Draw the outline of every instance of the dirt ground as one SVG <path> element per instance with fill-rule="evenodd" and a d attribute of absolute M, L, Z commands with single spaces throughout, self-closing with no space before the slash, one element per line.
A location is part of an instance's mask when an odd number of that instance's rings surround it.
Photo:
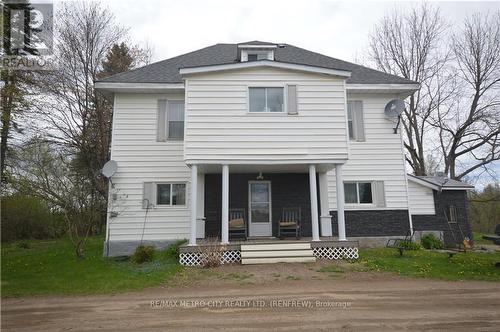
<path fill-rule="evenodd" d="M 441 331 L 497 331 L 500 324 L 500 283 L 470 281 L 466 282 L 452 282 L 421 279 L 404 278 L 389 274 L 352 270 L 347 263 L 339 265 L 313 263 L 309 264 L 283 264 L 248 266 L 228 266 L 209 270 L 189 269 L 166 285 L 137 292 L 111 295 L 37 297 L 2 299 L 2 331 L 143 331 L 198 330 L 217 331 L 221 330 L 238 331 L 268 330 L 279 331 L 324 330 L 367 331 L 408 330 Z"/>

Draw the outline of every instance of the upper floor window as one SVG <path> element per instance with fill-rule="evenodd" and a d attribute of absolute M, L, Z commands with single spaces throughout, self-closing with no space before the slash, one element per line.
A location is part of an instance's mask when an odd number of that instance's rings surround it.
<path fill-rule="evenodd" d="M 348 129 L 349 139 L 356 141 L 365 141 L 364 122 L 363 109 L 363 105 L 362 101 L 347 101 L 347 109 Z"/>
<path fill-rule="evenodd" d="M 168 109 L 167 115 L 168 129 L 167 127 L 168 133 L 168 139 L 173 140 L 183 140 L 184 134 L 184 101 L 169 101 L 167 111 Z"/>
<path fill-rule="evenodd" d="M 249 87 L 249 112 L 284 112 L 284 88 L 280 87 Z"/>
<path fill-rule="evenodd" d="M 348 121 L 348 132 L 349 138 L 350 140 L 354 140 L 354 133 L 353 120 L 353 116 L 351 108 L 348 107 L 347 111 Z"/>
<path fill-rule="evenodd" d="M 184 136 L 184 100 L 159 100 L 158 103 L 157 126 L 157 141 L 164 141 L 171 140 L 176 141 L 183 140 Z"/>

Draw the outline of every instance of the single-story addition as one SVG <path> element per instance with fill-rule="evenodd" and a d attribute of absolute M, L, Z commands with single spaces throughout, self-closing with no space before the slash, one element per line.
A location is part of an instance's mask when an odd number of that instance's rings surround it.
<path fill-rule="evenodd" d="M 416 82 L 286 44 L 253 41 L 237 44 L 218 44 L 110 77 L 95 83 L 95 87 L 113 102 L 114 107 L 111 158 L 118 166 L 111 179 L 106 238 L 103 254 L 112 256 L 129 254 L 141 243 L 150 243 L 162 248 L 178 239 L 189 239 L 189 243 L 181 248 L 181 264 L 198 265 L 207 251 L 216 251 L 222 262 L 260 263 L 282 261 L 287 262 L 358 257 L 358 245 L 386 242 L 387 238 L 404 236 L 409 230 L 445 232 L 451 219 L 458 219 L 469 233 L 465 191 L 471 188 L 463 183 L 407 175 L 398 116 L 402 101 L 420 88 Z"/>

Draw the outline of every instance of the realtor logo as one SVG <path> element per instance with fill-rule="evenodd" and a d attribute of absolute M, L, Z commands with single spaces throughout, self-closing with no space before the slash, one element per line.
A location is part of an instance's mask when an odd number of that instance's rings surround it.
<path fill-rule="evenodd" d="M 42 3 L 19 0 L 4 1 L 1 5 L 2 25 L 0 28 L 0 33 L 2 37 L 2 45 L 0 67 L 7 69 L 38 70 L 48 69 L 48 57 L 53 53 L 53 4 L 49 2 Z"/>

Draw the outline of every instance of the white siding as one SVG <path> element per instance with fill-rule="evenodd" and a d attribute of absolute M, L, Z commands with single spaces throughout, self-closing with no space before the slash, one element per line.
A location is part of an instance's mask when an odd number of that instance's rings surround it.
<path fill-rule="evenodd" d="M 183 142 L 157 142 L 156 130 L 157 104 L 158 99 L 184 99 L 184 94 L 116 94 L 114 106 L 112 147 L 110 157 L 118 163 L 118 171 L 112 180 L 115 188 L 110 191 L 109 212 L 113 211 L 118 213 L 118 217 L 109 219 L 110 241 L 129 240 L 140 240 L 146 211 L 142 209 L 143 189 L 143 182 L 165 182 L 172 181 L 189 183 L 190 175 L 189 169 L 183 161 Z M 186 206 L 158 207 L 149 210 L 146 221 L 144 240 L 188 238 L 189 233 L 189 201 Z M 186 199 L 189 200 L 189 187 L 188 183 Z M 111 200 L 113 192 L 117 197 L 116 201 Z"/>
<path fill-rule="evenodd" d="M 410 210 L 412 215 L 435 215 L 435 205 L 434 201 L 433 190 L 429 188 L 413 182 L 408 180 L 409 190 L 410 206 Z"/>
<path fill-rule="evenodd" d="M 308 74 L 272 69 L 254 69 L 242 71 L 197 76 L 188 80 L 186 111 L 185 141 L 157 142 L 157 99 L 184 99 L 184 93 L 170 94 L 150 94 L 138 93 L 116 94 L 114 106 L 112 157 L 118 164 L 118 173 L 112 178 L 115 188 L 110 191 L 109 211 L 118 213 L 117 217 L 109 219 L 110 241 L 140 241 L 146 209 L 142 209 L 143 182 L 187 182 L 186 206 L 158 207 L 148 211 L 144 240 L 165 240 L 189 237 L 189 187 L 190 172 L 185 162 L 221 162 L 226 160 L 232 163 L 253 162 L 257 164 L 272 161 L 283 164 L 320 162 L 329 163 L 350 157 L 343 169 L 344 181 L 384 181 L 386 205 L 383 209 L 408 209 L 400 135 L 393 134 L 394 122 L 384 118 L 384 106 L 395 96 L 371 94 L 352 94 L 347 99 L 363 101 L 365 136 L 365 142 L 347 141 L 344 85 L 343 80 L 317 74 Z M 247 109 L 247 85 L 284 85 L 297 83 L 299 115 L 275 114 L 248 114 Z M 334 172 L 330 172 L 328 179 L 328 196 L 331 210 L 336 208 L 335 181 Z M 431 212 L 427 201 L 418 211 Z M 377 209 L 375 206 L 363 206 L 362 209 Z"/>
<path fill-rule="evenodd" d="M 388 101 L 396 97 L 391 95 L 363 94 L 349 94 L 347 100 L 363 100 L 364 127 L 366 140 L 362 142 L 349 141 L 349 159 L 343 167 L 343 175 L 344 181 L 384 181 L 386 207 L 377 207 L 369 205 L 346 206 L 346 210 L 353 209 L 359 210 L 374 209 L 408 209 L 405 181 L 405 173 L 400 135 L 392 133 L 396 123 L 386 118 L 384 114 L 384 108 Z M 336 209 L 336 201 L 335 174 L 332 170 L 328 173 L 329 191 L 329 201 L 330 209 Z"/>
<path fill-rule="evenodd" d="M 186 81 L 186 136 L 185 157 L 187 163 L 215 163 L 227 160 L 230 164 L 247 163 L 305 163 L 314 160 L 326 163 L 341 159 L 346 159 L 347 155 L 344 89 L 344 80 L 330 76 L 297 72 L 268 68 L 256 68 L 191 76 Z M 285 113 L 248 113 L 248 86 L 285 86 L 285 84 L 296 84 L 298 97 L 298 115 L 289 115 Z"/>

